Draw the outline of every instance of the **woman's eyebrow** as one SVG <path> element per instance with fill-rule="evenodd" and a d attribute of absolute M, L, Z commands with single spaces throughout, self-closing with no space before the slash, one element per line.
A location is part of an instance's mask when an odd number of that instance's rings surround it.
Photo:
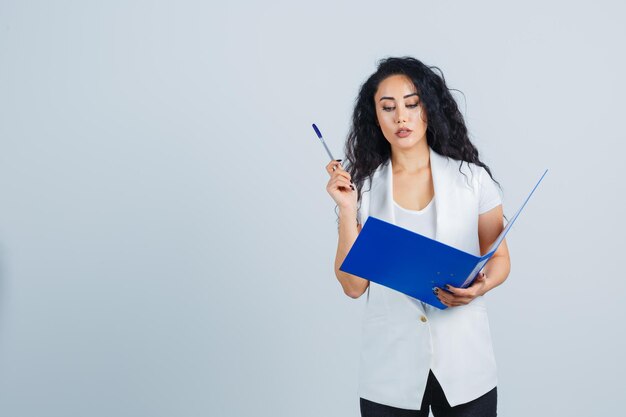
<path fill-rule="evenodd" d="M 392 100 L 396 101 L 394 100 L 396 99 L 392 97 L 382 96 L 379 101 L 381 101 L 385 99 Z M 407 98 L 412 96 L 416 96 L 419 94 L 415 93 L 411 93 L 411 94 L 406 95 L 402 98 Z"/>

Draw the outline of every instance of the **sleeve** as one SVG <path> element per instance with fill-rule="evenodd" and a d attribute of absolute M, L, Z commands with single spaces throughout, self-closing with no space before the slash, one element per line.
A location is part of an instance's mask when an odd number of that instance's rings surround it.
<path fill-rule="evenodd" d="M 481 173 L 480 178 L 480 189 L 479 210 L 479 214 L 482 214 L 502 204 L 502 198 L 500 190 L 496 184 L 491 178 L 485 169 L 481 167 L 480 169 Z"/>

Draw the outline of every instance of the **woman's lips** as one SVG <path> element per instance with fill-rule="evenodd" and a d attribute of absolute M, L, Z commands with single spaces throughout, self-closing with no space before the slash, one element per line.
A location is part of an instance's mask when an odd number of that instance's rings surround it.
<path fill-rule="evenodd" d="M 400 138 L 405 138 L 409 136 L 412 132 L 411 130 L 407 129 L 401 129 L 396 132 L 396 136 Z"/>

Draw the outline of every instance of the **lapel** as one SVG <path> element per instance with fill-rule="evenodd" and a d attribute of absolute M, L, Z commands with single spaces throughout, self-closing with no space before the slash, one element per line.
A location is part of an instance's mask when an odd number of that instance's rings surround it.
<path fill-rule="evenodd" d="M 455 228 L 455 222 L 453 210 L 458 194 L 455 188 L 454 176 L 457 164 L 452 160 L 438 154 L 429 147 L 430 155 L 431 174 L 433 179 L 434 195 L 436 211 L 436 240 L 449 245 L 454 246 L 458 244 L 458 228 Z M 369 212 L 370 215 L 393 224 L 396 224 L 393 206 L 393 168 L 390 159 L 380 166 L 375 174 L 375 179 L 372 183 Z"/>

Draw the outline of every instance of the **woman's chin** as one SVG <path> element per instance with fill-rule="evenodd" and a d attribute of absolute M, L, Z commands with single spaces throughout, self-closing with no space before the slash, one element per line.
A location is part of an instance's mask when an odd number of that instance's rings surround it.
<path fill-rule="evenodd" d="M 391 142 L 392 146 L 400 150 L 409 150 L 422 145 L 421 143 L 422 141 L 411 136 L 405 138 L 396 138 Z"/>

